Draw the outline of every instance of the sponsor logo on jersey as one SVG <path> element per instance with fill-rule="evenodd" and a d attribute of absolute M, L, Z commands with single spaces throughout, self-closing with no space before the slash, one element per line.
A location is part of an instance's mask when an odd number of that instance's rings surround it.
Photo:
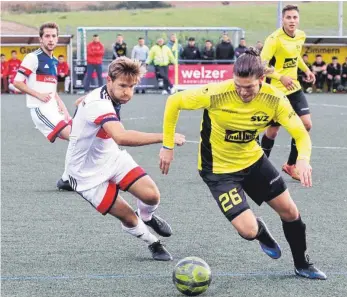
<path fill-rule="evenodd" d="M 49 65 L 47 63 L 44 67 L 45 69 L 49 68 Z"/>
<path fill-rule="evenodd" d="M 225 139 L 226 142 L 239 143 L 248 143 L 255 139 L 257 131 L 257 130 L 236 131 L 234 130 L 226 130 Z"/>
<path fill-rule="evenodd" d="M 39 81 L 47 83 L 57 83 L 57 79 L 56 76 L 52 75 L 39 75 L 39 73 L 36 77 L 36 80 Z"/>
<path fill-rule="evenodd" d="M 297 62 L 298 58 L 286 58 L 284 62 L 283 67 L 284 69 L 289 68 L 293 68 L 297 66 Z"/>
<path fill-rule="evenodd" d="M 268 115 L 264 112 L 261 112 L 263 111 L 255 113 L 252 117 L 251 115 L 251 122 L 255 123 L 254 124 L 254 125 L 259 126 L 266 124 L 270 120 Z"/>
<path fill-rule="evenodd" d="M 288 118 L 288 119 L 292 119 L 290 118 L 296 115 L 294 114 L 296 114 L 294 110 L 293 110 L 289 113 Z"/>

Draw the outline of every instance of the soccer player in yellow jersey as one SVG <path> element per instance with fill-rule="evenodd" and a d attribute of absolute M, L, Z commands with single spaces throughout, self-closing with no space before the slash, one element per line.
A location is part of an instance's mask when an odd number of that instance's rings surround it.
<path fill-rule="evenodd" d="M 267 76 L 267 82 L 284 92 L 289 100 L 294 110 L 301 119 L 307 131 L 310 131 L 312 124 L 308 103 L 302 90 L 297 75 L 298 67 L 305 73 L 308 82 L 315 83 L 315 76 L 304 62 L 301 56 L 301 52 L 306 36 L 304 32 L 297 29 L 299 22 L 299 10 L 297 6 L 292 5 L 288 5 L 282 9 L 282 19 L 283 27 L 272 33 L 266 40 L 261 53 L 262 60 L 267 62 L 274 67 L 274 72 Z M 278 123 L 271 123 L 271 126 L 267 129 L 262 138 L 261 143 L 263 149 L 268 158 L 274 144 L 274 140 L 278 133 L 280 126 Z M 287 163 L 283 165 L 282 170 L 296 180 L 301 180 L 295 166 L 298 154 L 297 148 L 294 140 L 292 138 L 290 155 Z"/>
<path fill-rule="evenodd" d="M 160 168 L 163 174 L 167 174 L 173 158 L 175 129 L 180 110 L 189 110 L 204 109 L 201 126 L 198 167 L 200 175 L 209 188 L 218 205 L 223 213 L 242 237 L 248 240 L 258 240 L 263 251 L 272 258 L 276 259 L 281 256 L 281 251 L 279 246 L 268 230 L 263 220 L 255 217 L 247 202 L 246 194 L 260 206 L 265 201 L 278 213 L 282 221 L 284 233 L 292 252 L 295 268 L 295 273 L 300 276 L 315 279 L 326 279 L 326 275 L 314 266 L 309 260 L 306 254 L 306 227 L 301 218 L 299 212 L 288 191 L 285 183 L 279 173 L 264 154 L 262 149 L 255 140 L 258 134 L 265 129 L 272 120 L 278 122 L 285 127 L 296 141 L 299 150 L 297 165 L 302 185 L 308 187 L 312 186 L 311 173 L 312 169 L 309 163 L 311 151 L 311 141 L 309 135 L 300 119 L 293 109 L 283 92 L 264 82 L 264 66 L 256 49 L 250 48 L 236 60 L 234 67 L 234 79 L 218 83 L 210 84 L 200 88 L 184 91 L 171 96 L 167 99 L 163 125 L 163 146 L 160 152 Z"/>

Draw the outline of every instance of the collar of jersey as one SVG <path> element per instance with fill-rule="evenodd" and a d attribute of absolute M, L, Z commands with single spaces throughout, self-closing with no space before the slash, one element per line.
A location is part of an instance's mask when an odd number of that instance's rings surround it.
<path fill-rule="evenodd" d="M 283 31 L 285 35 L 293 39 L 294 38 L 296 37 L 296 34 L 293 36 L 288 35 L 284 29 L 284 27 L 282 27 L 282 31 Z"/>

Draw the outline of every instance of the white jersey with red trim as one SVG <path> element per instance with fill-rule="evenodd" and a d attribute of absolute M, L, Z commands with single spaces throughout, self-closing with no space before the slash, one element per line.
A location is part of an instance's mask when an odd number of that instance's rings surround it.
<path fill-rule="evenodd" d="M 74 116 L 68 149 L 71 155 L 67 167 L 67 171 L 70 177 L 70 185 L 77 191 L 82 191 L 90 189 L 110 179 L 115 175 L 115 171 L 119 160 L 126 151 L 122 151 L 111 137 L 107 135 L 103 128 L 103 124 L 109 121 L 120 121 L 119 111 L 121 105 L 114 105 L 107 92 L 106 86 L 94 90 L 85 97 L 80 103 Z"/>
<path fill-rule="evenodd" d="M 26 55 L 18 70 L 15 80 L 20 81 L 25 81 L 26 79 L 26 84 L 32 89 L 40 93 L 52 93 L 51 100 L 47 103 L 45 103 L 34 97 L 28 94 L 26 95 L 27 99 L 27 108 L 34 108 L 39 107 L 45 104 L 54 104 L 56 105 L 55 95 L 57 88 L 57 68 L 58 60 L 54 56 L 49 57 L 41 48 Z"/>

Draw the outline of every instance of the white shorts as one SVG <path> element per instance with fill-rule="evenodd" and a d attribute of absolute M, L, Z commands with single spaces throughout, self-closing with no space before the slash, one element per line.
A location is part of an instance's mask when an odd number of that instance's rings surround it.
<path fill-rule="evenodd" d="M 78 193 L 102 214 L 106 215 L 113 205 L 118 195 L 119 190 L 126 191 L 130 188 L 130 186 L 134 183 L 139 179 L 147 174 L 132 158 L 129 154 L 124 151 L 127 154 L 123 157 L 118 159 L 115 174 L 108 180 L 90 189 L 83 191 L 79 191 Z M 73 189 L 74 187 L 74 179 L 70 177 L 70 183 Z"/>
<path fill-rule="evenodd" d="M 59 112 L 57 107 L 55 108 L 54 104 L 46 104 L 39 107 L 30 109 L 32 119 L 35 125 L 35 128 L 39 130 L 49 141 L 53 143 L 58 136 L 61 131 L 67 126 L 72 123 L 65 122 L 64 115 Z"/>

